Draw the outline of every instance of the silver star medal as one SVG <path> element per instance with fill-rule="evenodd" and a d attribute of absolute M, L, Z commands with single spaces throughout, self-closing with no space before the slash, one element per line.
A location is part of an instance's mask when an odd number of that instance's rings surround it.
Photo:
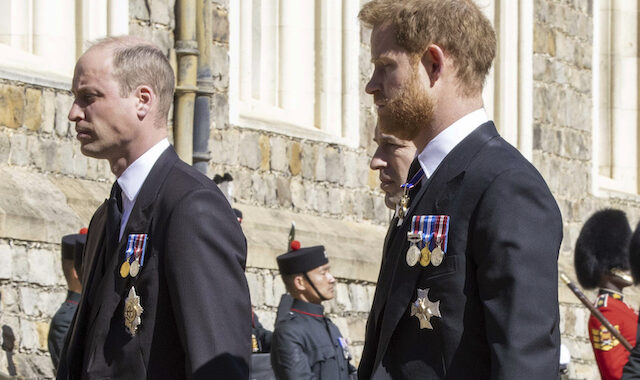
<path fill-rule="evenodd" d="M 439 307 L 440 301 L 432 302 L 428 299 L 428 293 L 430 289 L 426 288 L 427 289 L 417 289 L 418 295 L 417 299 L 411 306 L 411 316 L 416 316 L 420 323 L 420 329 L 426 328 L 429 329 L 433 329 L 430 319 L 435 316 L 441 318 Z"/>
<path fill-rule="evenodd" d="M 128 331 L 131 336 L 136 336 L 138 326 L 141 324 L 141 315 L 145 309 L 141 306 L 140 297 L 136 293 L 135 288 L 132 286 L 125 301 L 124 314 L 125 325 Z"/>

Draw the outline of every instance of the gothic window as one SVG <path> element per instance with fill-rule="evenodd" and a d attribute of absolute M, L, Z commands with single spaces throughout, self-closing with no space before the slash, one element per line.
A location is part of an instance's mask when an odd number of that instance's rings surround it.
<path fill-rule="evenodd" d="M 230 51 L 231 58 L 230 117 L 233 123 L 253 128 L 273 130 L 291 135 L 352 145 L 357 145 L 359 125 L 359 76 L 358 59 L 360 51 L 360 28 L 357 16 L 359 9 L 359 1 L 325 0 L 231 0 L 230 5 L 230 20 L 231 28 Z"/>
<path fill-rule="evenodd" d="M 594 115 L 593 120 L 594 152 L 594 164 L 598 187 L 604 189 L 637 194 L 638 190 L 638 77 L 638 2 L 627 0 L 603 0 L 596 3 L 594 11 L 594 89 L 593 93 Z"/>
<path fill-rule="evenodd" d="M 41 74 L 47 78 L 56 78 L 63 82 L 70 78 L 76 59 L 84 50 L 86 41 L 110 35 L 128 34 L 128 0 L 0 0 L 0 71 L 19 72 L 29 76 Z"/>

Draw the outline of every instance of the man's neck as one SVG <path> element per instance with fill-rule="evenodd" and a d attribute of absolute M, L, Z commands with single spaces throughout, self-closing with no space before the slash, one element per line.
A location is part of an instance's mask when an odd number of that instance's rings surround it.
<path fill-rule="evenodd" d="M 128 167 L 150 149 L 165 138 L 167 137 L 166 132 L 149 135 L 143 139 L 137 140 L 134 148 L 128 150 L 128 154 L 114 160 L 110 160 L 111 171 L 117 178 L 121 176 Z"/>

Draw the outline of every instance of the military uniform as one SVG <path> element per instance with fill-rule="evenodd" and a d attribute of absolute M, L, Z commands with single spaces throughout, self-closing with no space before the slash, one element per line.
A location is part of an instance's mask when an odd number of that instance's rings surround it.
<path fill-rule="evenodd" d="M 603 380 L 620 379 L 622 375 L 624 365 L 628 362 L 629 352 L 624 347 L 602 324 L 598 319 L 591 315 L 588 322 L 589 337 L 593 348 L 597 364 Z M 638 316 L 633 309 L 628 306 L 623 300 L 622 294 L 608 289 L 600 289 L 598 297 L 596 301 L 596 307 L 621 333 L 629 342 L 634 347 L 636 343 L 636 334 L 637 330 Z"/>
<path fill-rule="evenodd" d="M 288 317 L 277 323 L 272 342 L 271 360 L 274 371 L 278 379 L 318 379 L 335 380 L 355 378 L 355 369 L 349 362 L 351 356 L 345 341 L 336 325 L 327 317 L 323 313 L 324 309 L 322 305 L 310 303 L 295 299 L 290 310 Z"/>

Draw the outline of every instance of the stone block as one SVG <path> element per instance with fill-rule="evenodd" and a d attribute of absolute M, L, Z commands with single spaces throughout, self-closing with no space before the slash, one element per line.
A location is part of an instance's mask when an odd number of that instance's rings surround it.
<path fill-rule="evenodd" d="M 222 92 L 228 91 L 229 85 L 229 49 L 227 45 L 216 44 L 212 44 L 210 49 L 211 59 L 211 69 L 213 80 L 213 85 L 215 90 Z"/>
<path fill-rule="evenodd" d="M 252 173 L 246 170 L 241 170 L 233 173 L 234 179 L 234 198 L 237 199 L 249 200 L 251 198 L 252 190 Z"/>
<path fill-rule="evenodd" d="M 48 336 L 49 328 L 50 324 L 44 321 L 37 321 L 36 324 L 36 329 L 38 336 L 38 341 L 40 350 L 48 350 Z"/>
<path fill-rule="evenodd" d="M 252 196 L 253 200 L 257 202 L 258 204 L 265 205 L 266 203 L 268 189 L 264 179 L 263 179 L 259 174 L 255 173 L 251 175 L 251 184 Z"/>
<path fill-rule="evenodd" d="M 292 196 L 290 188 L 290 179 L 282 176 L 277 176 L 276 181 L 276 191 L 278 203 L 282 207 L 289 208 L 292 204 Z"/>
<path fill-rule="evenodd" d="M 56 106 L 55 99 L 55 92 L 48 90 L 44 90 L 42 94 L 41 100 L 42 106 L 42 118 L 41 131 L 47 133 L 51 133 L 54 131 L 55 121 L 55 110 Z"/>
<path fill-rule="evenodd" d="M 327 189 L 323 187 L 319 187 L 321 188 L 317 188 L 316 195 L 316 200 L 317 202 L 315 211 L 322 213 L 327 213 L 329 210 L 328 189 Z"/>
<path fill-rule="evenodd" d="M 27 166 L 29 163 L 29 153 L 27 147 L 27 136 L 21 133 L 15 133 L 10 136 L 10 152 L 9 161 L 12 165 L 21 166 Z"/>
<path fill-rule="evenodd" d="M 213 130 L 211 134 L 210 141 L 212 161 L 214 163 L 222 163 L 232 165 L 237 165 L 239 158 L 239 141 L 240 137 L 239 133 L 235 128 L 222 133 L 219 131 Z"/>
<path fill-rule="evenodd" d="M 4 126 L 9 128 L 16 129 L 21 127 L 24 121 L 25 97 L 23 88 L 12 85 L 0 85 L 0 126 Z"/>
<path fill-rule="evenodd" d="M 148 5 L 148 1 L 144 0 L 129 0 L 129 16 L 136 19 L 143 20 L 150 20 L 150 10 Z"/>
<path fill-rule="evenodd" d="M 363 312 L 369 312 L 371 307 L 372 299 L 369 299 L 366 288 L 359 284 L 353 283 L 349 285 L 349 291 L 351 299 L 351 303 L 354 311 Z"/>
<path fill-rule="evenodd" d="M 328 191 L 328 211 L 333 215 L 343 215 L 343 209 L 344 191 L 339 188 L 330 188 Z"/>
<path fill-rule="evenodd" d="M 36 322 L 24 319 L 20 320 L 19 335 L 19 346 L 21 350 L 37 350 L 39 346 L 39 339 L 37 327 Z"/>
<path fill-rule="evenodd" d="M 253 306 L 264 304 L 264 288 L 262 279 L 259 273 L 251 272 L 246 272 L 246 276 L 250 292 L 251 301 Z"/>
<path fill-rule="evenodd" d="M 31 145 L 35 148 L 30 150 L 31 155 L 30 160 L 36 167 L 48 171 L 55 171 L 55 162 L 58 145 L 56 141 L 48 139 L 43 139 L 37 138 L 34 142 L 29 141 L 29 145 Z"/>
<path fill-rule="evenodd" d="M 350 290 L 348 284 L 342 282 L 338 282 L 336 286 L 336 295 L 335 299 L 338 310 L 344 311 L 347 310 L 351 310 L 352 308 L 350 296 Z"/>
<path fill-rule="evenodd" d="M 10 313 L 15 315 L 20 312 L 19 298 L 17 290 L 14 287 L 7 285 L 0 287 L 0 313 Z"/>
<path fill-rule="evenodd" d="M 287 142 L 284 138 L 278 137 L 273 137 L 270 139 L 271 149 L 271 168 L 276 171 L 285 172 L 288 170 L 288 163 L 286 151 L 287 149 Z"/>
<path fill-rule="evenodd" d="M 213 121 L 213 128 L 219 128 L 217 129 L 227 128 L 229 124 L 229 113 L 228 98 L 227 93 L 222 93 L 218 92 L 213 94 L 212 99 L 212 104 L 211 117 Z"/>
<path fill-rule="evenodd" d="M 357 174 L 357 165 L 356 161 L 357 157 L 355 152 L 344 150 L 342 154 L 343 171 L 341 173 L 342 178 L 341 181 L 349 188 L 358 187 L 359 183 Z"/>
<path fill-rule="evenodd" d="M 351 344 L 364 342 L 365 338 L 365 334 L 366 326 L 367 315 L 356 315 L 347 317 L 347 324 L 349 332 L 349 337 Z"/>
<path fill-rule="evenodd" d="M 334 183 L 341 183 L 344 179 L 344 162 L 341 153 L 337 148 L 330 147 L 324 150 L 324 154 L 326 158 L 326 176 L 328 181 Z"/>
<path fill-rule="evenodd" d="M 174 18 L 175 0 L 152 0 L 147 2 L 150 12 L 150 18 L 152 22 L 164 25 L 169 26 L 173 29 L 174 23 Z"/>
<path fill-rule="evenodd" d="M 72 127 L 71 123 L 68 118 L 69 112 L 73 103 L 73 98 L 65 93 L 56 93 L 55 100 L 55 131 L 57 135 L 62 137 L 67 135 Z"/>
<path fill-rule="evenodd" d="M 29 269 L 28 260 L 24 260 L 27 255 L 27 250 L 25 246 L 21 246 L 13 245 L 11 250 L 12 258 L 12 279 L 15 281 L 28 281 L 29 275 Z"/>
<path fill-rule="evenodd" d="M 269 171 L 270 167 L 270 143 L 268 135 L 260 135 L 259 142 L 260 151 L 261 157 L 260 170 Z"/>
<path fill-rule="evenodd" d="M 240 137 L 239 144 L 242 148 L 237 152 L 240 164 L 254 170 L 260 168 L 261 160 L 261 156 L 258 141 L 258 135 L 255 133 L 245 133 Z"/>
<path fill-rule="evenodd" d="M 0 244 L 0 280 L 6 279 L 7 280 L 12 278 L 13 258 L 12 250 L 10 245 L 6 244 Z"/>
<path fill-rule="evenodd" d="M 304 187 L 301 180 L 294 178 L 290 182 L 291 199 L 293 207 L 297 209 L 305 209 L 306 205 L 305 202 L 305 198 Z"/>
<path fill-rule="evenodd" d="M 10 151 L 11 147 L 9 135 L 3 133 L 1 134 L 0 135 L 0 164 L 7 164 L 10 156 Z"/>
<path fill-rule="evenodd" d="M 261 271 L 264 282 L 263 284 L 264 290 L 264 300 L 263 304 L 270 306 L 278 306 L 279 302 L 280 295 L 274 295 L 274 279 L 272 274 L 267 270 Z"/>
<path fill-rule="evenodd" d="M 222 7 L 214 7 L 213 11 L 212 20 L 212 24 L 213 40 L 219 42 L 228 43 L 229 39 L 229 22 L 228 13 L 226 9 Z"/>
<path fill-rule="evenodd" d="M 323 181 L 327 180 L 327 157 L 324 151 L 324 147 L 319 146 L 314 153 L 315 163 L 314 171 L 315 175 L 314 177 L 316 181 Z"/>
<path fill-rule="evenodd" d="M 301 158 L 301 167 L 302 177 L 305 179 L 314 179 L 316 172 L 316 165 L 318 146 L 309 143 L 305 143 L 302 147 Z"/>
<path fill-rule="evenodd" d="M 151 31 L 150 40 L 161 48 L 165 55 L 169 55 L 171 51 L 175 45 L 175 41 L 174 37 L 173 30 L 168 28 L 152 28 Z M 173 115 L 170 109 L 169 115 Z"/>
<path fill-rule="evenodd" d="M 44 286 L 52 286 L 57 284 L 56 268 L 59 266 L 54 258 L 55 253 L 42 249 L 29 249 L 27 253 L 27 259 L 29 267 L 29 282 Z"/>
<path fill-rule="evenodd" d="M 25 96 L 26 100 L 26 108 L 24 124 L 26 128 L 30 130 L 35 131 L 39 130 L 42 123 L 42 105 L 41 107 L 42 89 L 28 88 L 27 87 Z"/>
<path fill-rule="evenodd" d="M 282 295 L 287 293 L 286 288 L 283 281 L 282 282 L 282 277 L 279 275 L 275 275 L 277 276 L 274 276 L 273 284 L 273 288 L 274 298 L 277 304 L 272 306 L 278 306 Z"/>
<path fill-rule="evenodd" d="M 293 142 L 289 147 L 289 170 L 293 176 L 297 176 L 301 171 L 302 163 L 301 165 L 302 155 L 302 150 L 299 142 Z"/>
<path fill-rule="evenodd" d="M 534 47 L 534 53 L 547 54 L 551 56 L 556 56 L 556 43 L 555 38 L 553 32 L 540 24 L 536 23 L 534 26 L 534 39 L 533 43 Z"/>
<path fill-rule="evenodd" d="M 68 141 L 60 141 L 58 144 L 55 158 L 54 163 L 55 170 L 65 174 L 74 174 L 74 157 L 73 144 Z"/>

